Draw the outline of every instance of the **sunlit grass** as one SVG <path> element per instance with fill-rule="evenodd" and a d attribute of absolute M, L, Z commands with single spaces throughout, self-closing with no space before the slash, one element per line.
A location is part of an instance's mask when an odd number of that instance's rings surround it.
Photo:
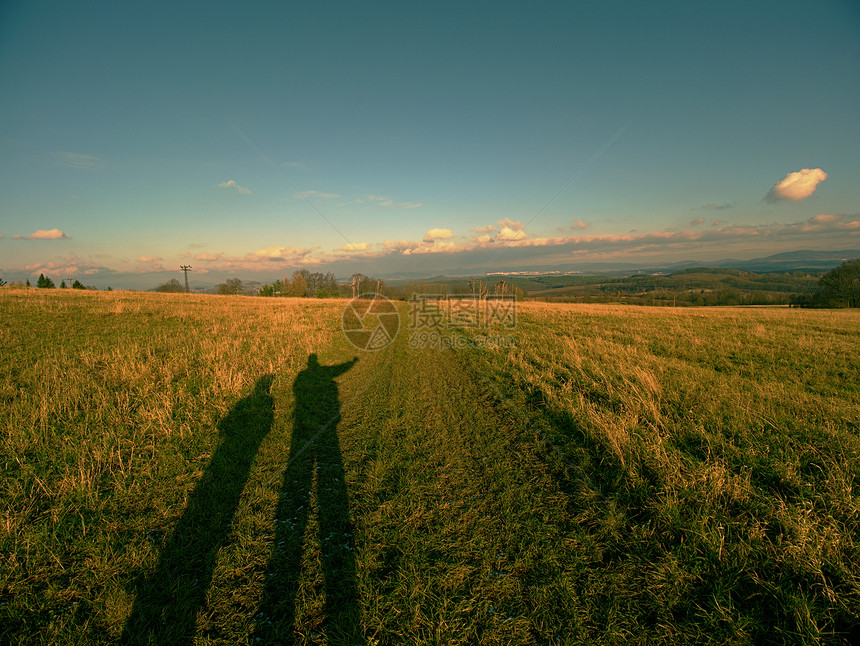
<path fill-rule="evenodd" d="M 271 632 L 304 643 L 331 643 L 356 628 L 367 643 L 842 643 L 860 632 L 860 314 L 774 308 L 686 309 L 520 303 L 516 330 L 500 325 L 491 334 L 513 335 L 514 345 L 442 351 L 410 348 L 404 324 L 394 344 L 379 352 L 363 353 L 350 346 L 339 330 L 344 301 L 0 289 L 0 560 L 0 642 L 37 644 L 185 641 L 203 644 L 241 644 Z M 343 417 L 314 466 L 301 469 L 291 459 L 304 445 L 295 428 L 294 398 L 301 395 L 313 410 L 316 387 L 295 390 L 313 352 L 322 366 L 349 365 L 323 406 Z M 352 587 L 337 616 L 326 603 L 338 567 Z M 334 545 L 349 558 L 332 566 L 331 523 L 351 527 Z M 330 460 L 326 491 L 338 493 L 336 506 L 320 500 L 315 487 Z M 289 578 L 285 600 L 276 595 L 271 573 Z M 286 566 L 272 556 L 287 545 Z M 284 475 L 304 483 L 295 493 Z M 164 581 L 177 595 L 163 596 Z"/>
<path fill-rule="evenodd" d="M 585 572 L 579 584 L 605 620 L 632 635 L 639 629 L 665 640 L 815 641 L 848 639 L 860 627 L 860 499 L 857 492 L 860 459 L 860 312 L 803 312 L 789 309 L 648 309 L 619 306 L 521 304 L 516 349 L 485 354 L 487 369 L 520 409 L 537 414 L 550 454 L 570 492 L 569 506 Z"/>
<path fill-rule="evenodd" d="M 217 424 L 262 375 L 274 375 L 288 386 L 311 352 L 329 344 L 341 306 L 335 301 L 300 301 L 183 295 L 6 290 L 0 293 L 0 428 L 0 453 L 3 463 L 0 547 L 4 562 L 0 572 L 0 635 L 13 634 L 36 643 L 60 643 L 72 634 L 117 637 L 133 602 L 132 581 L 154 565 L 162 540 L 167 536 L 220 439 Z"/>

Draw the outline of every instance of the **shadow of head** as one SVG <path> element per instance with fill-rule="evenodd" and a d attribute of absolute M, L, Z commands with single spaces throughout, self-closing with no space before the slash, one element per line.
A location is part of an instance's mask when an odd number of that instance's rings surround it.
<path fill-rule="evenodd" d="M 266 374 L 259 378 L 256 384 L 251 396 L 269 396 L 274 379 L 274 374 Z"/>
<path fill-rule="evenodd" d="M 252 391 L 238 402 L 229 413 L 219 424 L 220 432 L 229 434 L 234 431 L 244 430 L 248 431 L 259 430 L 271 425 L 274 407 L 271 392 L 274 379 L 274 374 L 265 374 L 258 379 Z"/>

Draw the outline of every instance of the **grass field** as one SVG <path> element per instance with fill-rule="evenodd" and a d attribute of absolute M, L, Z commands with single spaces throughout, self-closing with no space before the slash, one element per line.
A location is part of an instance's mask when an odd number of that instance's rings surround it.
<path fill-rule="evenodd" d="M 0 460 L 3 464 L 0 519 L 0 644 L 451 643 L 497 644 L 656 643 L 856 643 L 860 623 L 860 312 L 771 309 L 686 309 L 520 303 L 511 347 L 411 348 L 406 329 L 381 352 L 358 352 L 339 331 L 344 301 L 29 290 L 0 289 Z M 475 329 L 449 332 L 474 339 Z"/>

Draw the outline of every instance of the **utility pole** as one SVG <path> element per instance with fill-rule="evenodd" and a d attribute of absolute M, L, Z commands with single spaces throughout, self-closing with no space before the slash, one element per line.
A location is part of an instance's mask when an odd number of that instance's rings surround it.
<path fill-rule="evenodd" d="M 185 278 L 185 292 L 188 293 L 190 292 L 189 284 L 187 275 L 188 271 L 192 269 L 191 266 L 183 265 L 179 268 L 184 272 Z"/>
<path fill-rule="evenodd" d="M 72 286 L 72 278 L 68 277 L 66 277 L 66 284 L 67 288 L 71 288 Z"/>

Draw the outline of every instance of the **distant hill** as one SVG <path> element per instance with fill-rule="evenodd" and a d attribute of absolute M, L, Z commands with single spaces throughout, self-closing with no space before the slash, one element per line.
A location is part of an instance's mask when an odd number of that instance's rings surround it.
<path fill-rule="evenodd" d="M 552 268 L 561 270 L 576 269 L 601 273 L 616 273 L 620 271 L 639 271 L 645 273 L 652 273 L 658 271 L 674 271 L 703 266 L 761 272 L 774 271 L 789 271 L 805 269 L 820 271 L 826 271 L 848 260 L 860 258 L 860 249 L 831 251 L 801 250 L 779 253 L 763 257 L 743 260 L 730 258 L 704 263 L 700 260 L 688 260 L 676 262 L 650 265 L 615 263 L 601 263 L 582 265 L 569 265 Z"/>
<path fill-rule="evenodd" d="M 748 259 L 727 258 L 705 263 L 693 259 L 675 262 L 647 264 L 627 261 L 613 262 L 569 263 L 554 265 L 521 266 L 507 269 L 494 268 L 491 279 L 528 273 L 535 275 L 548 275 L 552 273 L 576 272 L 586 274 L 622 275 L 637 272 L 641 273 L 670 272 L 703 266 L 761 272 L 806 270 L 821 272 L 829 270 L 847 260 L 860 258 L 860 249 L 831 251 L 801 250 L 780 253 L 758 258 Z M 471 277 L 481 277 L 487 272 L 453 267 L 446 270 L 445 275 L 438 275 L 431 278 L 419 273 L 401 273 L 396 276 L 387 276 L 386 279 L 393 284 L 401 284 L 409 281 L 420 280 L 432 282 L 443 282 Z"/>
<path fill-rule="evenodd" d="M 745 261 L 726 261 L 715 266 L 717 266 L 756 271 L 785 271 L 808 268 L 826 270 L 834 267 L 848 260 L 860 258 L 860 250 L 852 250 L 828 251 L 801 250 L 781 253 Z"/>

